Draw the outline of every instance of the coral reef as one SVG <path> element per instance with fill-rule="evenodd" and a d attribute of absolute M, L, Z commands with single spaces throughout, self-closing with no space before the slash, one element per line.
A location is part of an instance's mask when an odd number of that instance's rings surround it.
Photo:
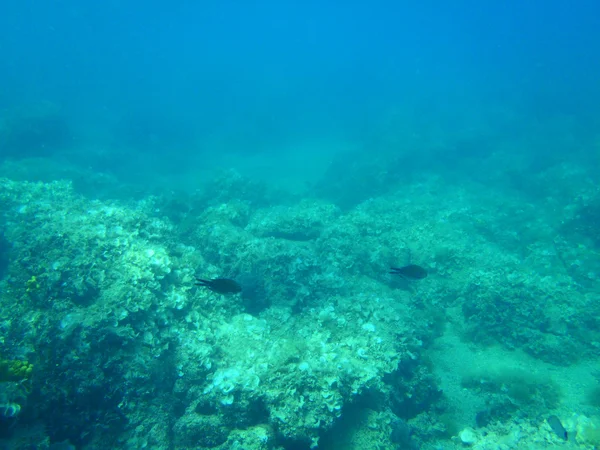
<path fill-rule="evenodd" d="M 502 198 L 502 216 L 489 205 L 500 204 L 493 193 L 478 193 L 477 203 L 460 188 L 446 194 L 454 202 L 441 203 L 439 179 L 403 187 L 401 193 L 369 199 L 347 211 L 319 198 L 269 205 L 263 189 L 232 173 L 221 176 L 212 188 L 215 194 L 189 198 L 189 205 L 151 196 L 135 202 L 90 199 L 77 193 L 70 182 L 37 183 L 0 180 L 0 204 L 5 212 L 2 231 L 11 248 L 0 297 L 3 307 L 0 311 L 0 337 L 5 346 L 0 376 L 6 383 L 2 403 L 6 415 L 28 424 L 44 423 L 50 443 L 66 442 L 79 448 L 250 449 L 427 448 L 431 446 L 490 448 L 493 439 L 515 446 L 553 439 L 538 419 L 549 410 L 560 416 L 564 398 L 554 381 L 519 372 L 472 372 L 459 387 L 481 403 L 468 419 L 449 402 L 428 356 L 448 326 L 471 346 L 497 345 L 505 351 L 520 351 L 561 367 L 598 355 L 597 296 L 575 282 L 555 251 L 556 231 L 540 213 L 507 196 Z M 242 286 L 242 293 L 213 291 L 196 286 L 195 278 L 232 278 Z M 427 267 L 428 279 L 404 280 L 388 275 L 388 267 L 414 263 Z M 517 234 L 516 212 L 533 228 Z M 24 379 L 32 389 L 17 391 Z"/>

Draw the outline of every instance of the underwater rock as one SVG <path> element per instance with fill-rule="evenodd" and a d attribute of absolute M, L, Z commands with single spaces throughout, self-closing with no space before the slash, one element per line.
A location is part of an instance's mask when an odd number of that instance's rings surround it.
<path fill-rule="evenodd" d="M 482 428 L 487 426 L 492 420 L 492 416 L 491 411 L 487 410 L 482 410 L 478 412 L 477 413 L 475 419 L 477 427 Z"/>
<path fill-rule="evenodd" d="M 575 439 L 578 444 L 597 448 L 600 446 L 600 417 L 597 416 L 589 418 L 582 415 L 576 418 L 577 422 L 575 427 L 576 433 Z"/>
<path fill-rule="evenodd" d="M 464 429 L 459 433 L 459 437 L 462 443 L 465 445 L 471 446 L 475 444 L 479 439 L 475 431 L 469 427 L 468 427 Z"/>
<path fill-rule="evenodd" d="M 4 233 L 0 230 L 0 279 L 4 278 L 4 277 L 8 270 L 10 259 L 9 261 L 9 256 L 10 250 L 12 246 L 8 240 L 4 237 Z"/>
<path fill-rule="evenodd" d="M 192 447 L 196 446 L 210 448 L 216 447 L 227 441 L 229 431 L 222 421 L 221 417 L 217 415 L 206 416 L 194 413 L 189 413 L 178 419 L 173 428 L 175 439 L 175 443 L 179 446 Z"/>
<path fill-rule="evenodd" d="M 405 421 L 401 419 L 398 419 L 392 422 L 391 440 L 394 444 L 398 444 L 400 448 L 404 448 L 409 449 L 414 448 L 414 444 L 411 437 L 412 433 L 412 430 L 409 424 Z"/>

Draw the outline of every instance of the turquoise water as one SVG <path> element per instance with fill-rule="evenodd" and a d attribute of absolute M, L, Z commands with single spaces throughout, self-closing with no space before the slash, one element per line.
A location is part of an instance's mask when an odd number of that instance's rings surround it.
<path fill-rule="evenodd" d="M 1 449 L 192 449 L 331 450 L 600 448 L 600 189 L 597 182 L 600 170 L 600 7 L 591 1 L 423 2 L 418 4 L 306 2 L 60 2 L 7 1 L 0 8 L 0 445 Z"/>

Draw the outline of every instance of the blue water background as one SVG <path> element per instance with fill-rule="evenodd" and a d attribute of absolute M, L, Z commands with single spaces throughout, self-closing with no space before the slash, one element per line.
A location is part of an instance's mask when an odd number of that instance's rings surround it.
<path fill-rule="evenodd" d="M 272 179 L 275 167 L 283 180 L 294 174 L 309 181 L 320 178 L 333 153 L 350 149 L 372 153 L 419 152 L 425 141 L 443 140 L 447 143 L 464 133 L 511 137 L 530 129 L 551 134 L 555 118 L 572 120 L 568 132 L 592 137 L 600 95 L 600 5 L 592 0 L 565 1 L 283 2 L 223 2 L 21 1 L 8 0 L 0 8 L 0 108 L 8 110 L 45 101 L 58 106 L 72 130 L 73 149 L 67 162 L 117 174 L 122 181 L 139 179 L 149 184 L 159 174 L 176 184 L 173 174 L 188 176 L 192 185 L 220 168 L 233 167 L 256 178 Z M 528 148 L 532 152 L 548 153 L 548 148 Z M 396 133 L 399 139 L 381 139 Z M 461 158 L 460 150 L 451 157 Z"/>

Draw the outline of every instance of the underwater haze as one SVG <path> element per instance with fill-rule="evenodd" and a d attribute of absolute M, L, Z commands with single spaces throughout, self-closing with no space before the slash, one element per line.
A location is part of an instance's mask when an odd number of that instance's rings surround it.
<path fill-rule="evenodd" d="M 524 133 L 543 119 L 568 116 L 588 125 L 598 101 L 598 11 L 595 2 L 582 0 L 573 5 L 562 2 L 423 2 L 413 5 L 385 2 L 340 4 L 332 2 L 170 2 L 166 4 L 123 2 L 7 2 L 0 17 L 2 50 L 0 105 L 6 112 L 21 108 L 54 108 L 69 129 L 67 137 L 76 142 L 73 159 L 93 170 L 107 172 L 129 182 L 156 183 L 156 176 L 185 175 L 187 188 L 224 166 L 233 167 L 249 176 L 290 183 L 316 182 L 336 153 L 347 151 L 413 153 L 426 150 L 434 133 L 466 140 L 487 132 Z M 401 133 L 413 141 L 405 148 L 394 140 Z M 57 142 L 56 154 L 67 144 Z"/>
<path fill-rule="evenodd" d="M 600 448 L 600 82 L 600 3 L 590 0 L 363 2 L 124 1 L 4 0 L 0 8 L 0 449 L 309 450 L 412 450 Z"/>

